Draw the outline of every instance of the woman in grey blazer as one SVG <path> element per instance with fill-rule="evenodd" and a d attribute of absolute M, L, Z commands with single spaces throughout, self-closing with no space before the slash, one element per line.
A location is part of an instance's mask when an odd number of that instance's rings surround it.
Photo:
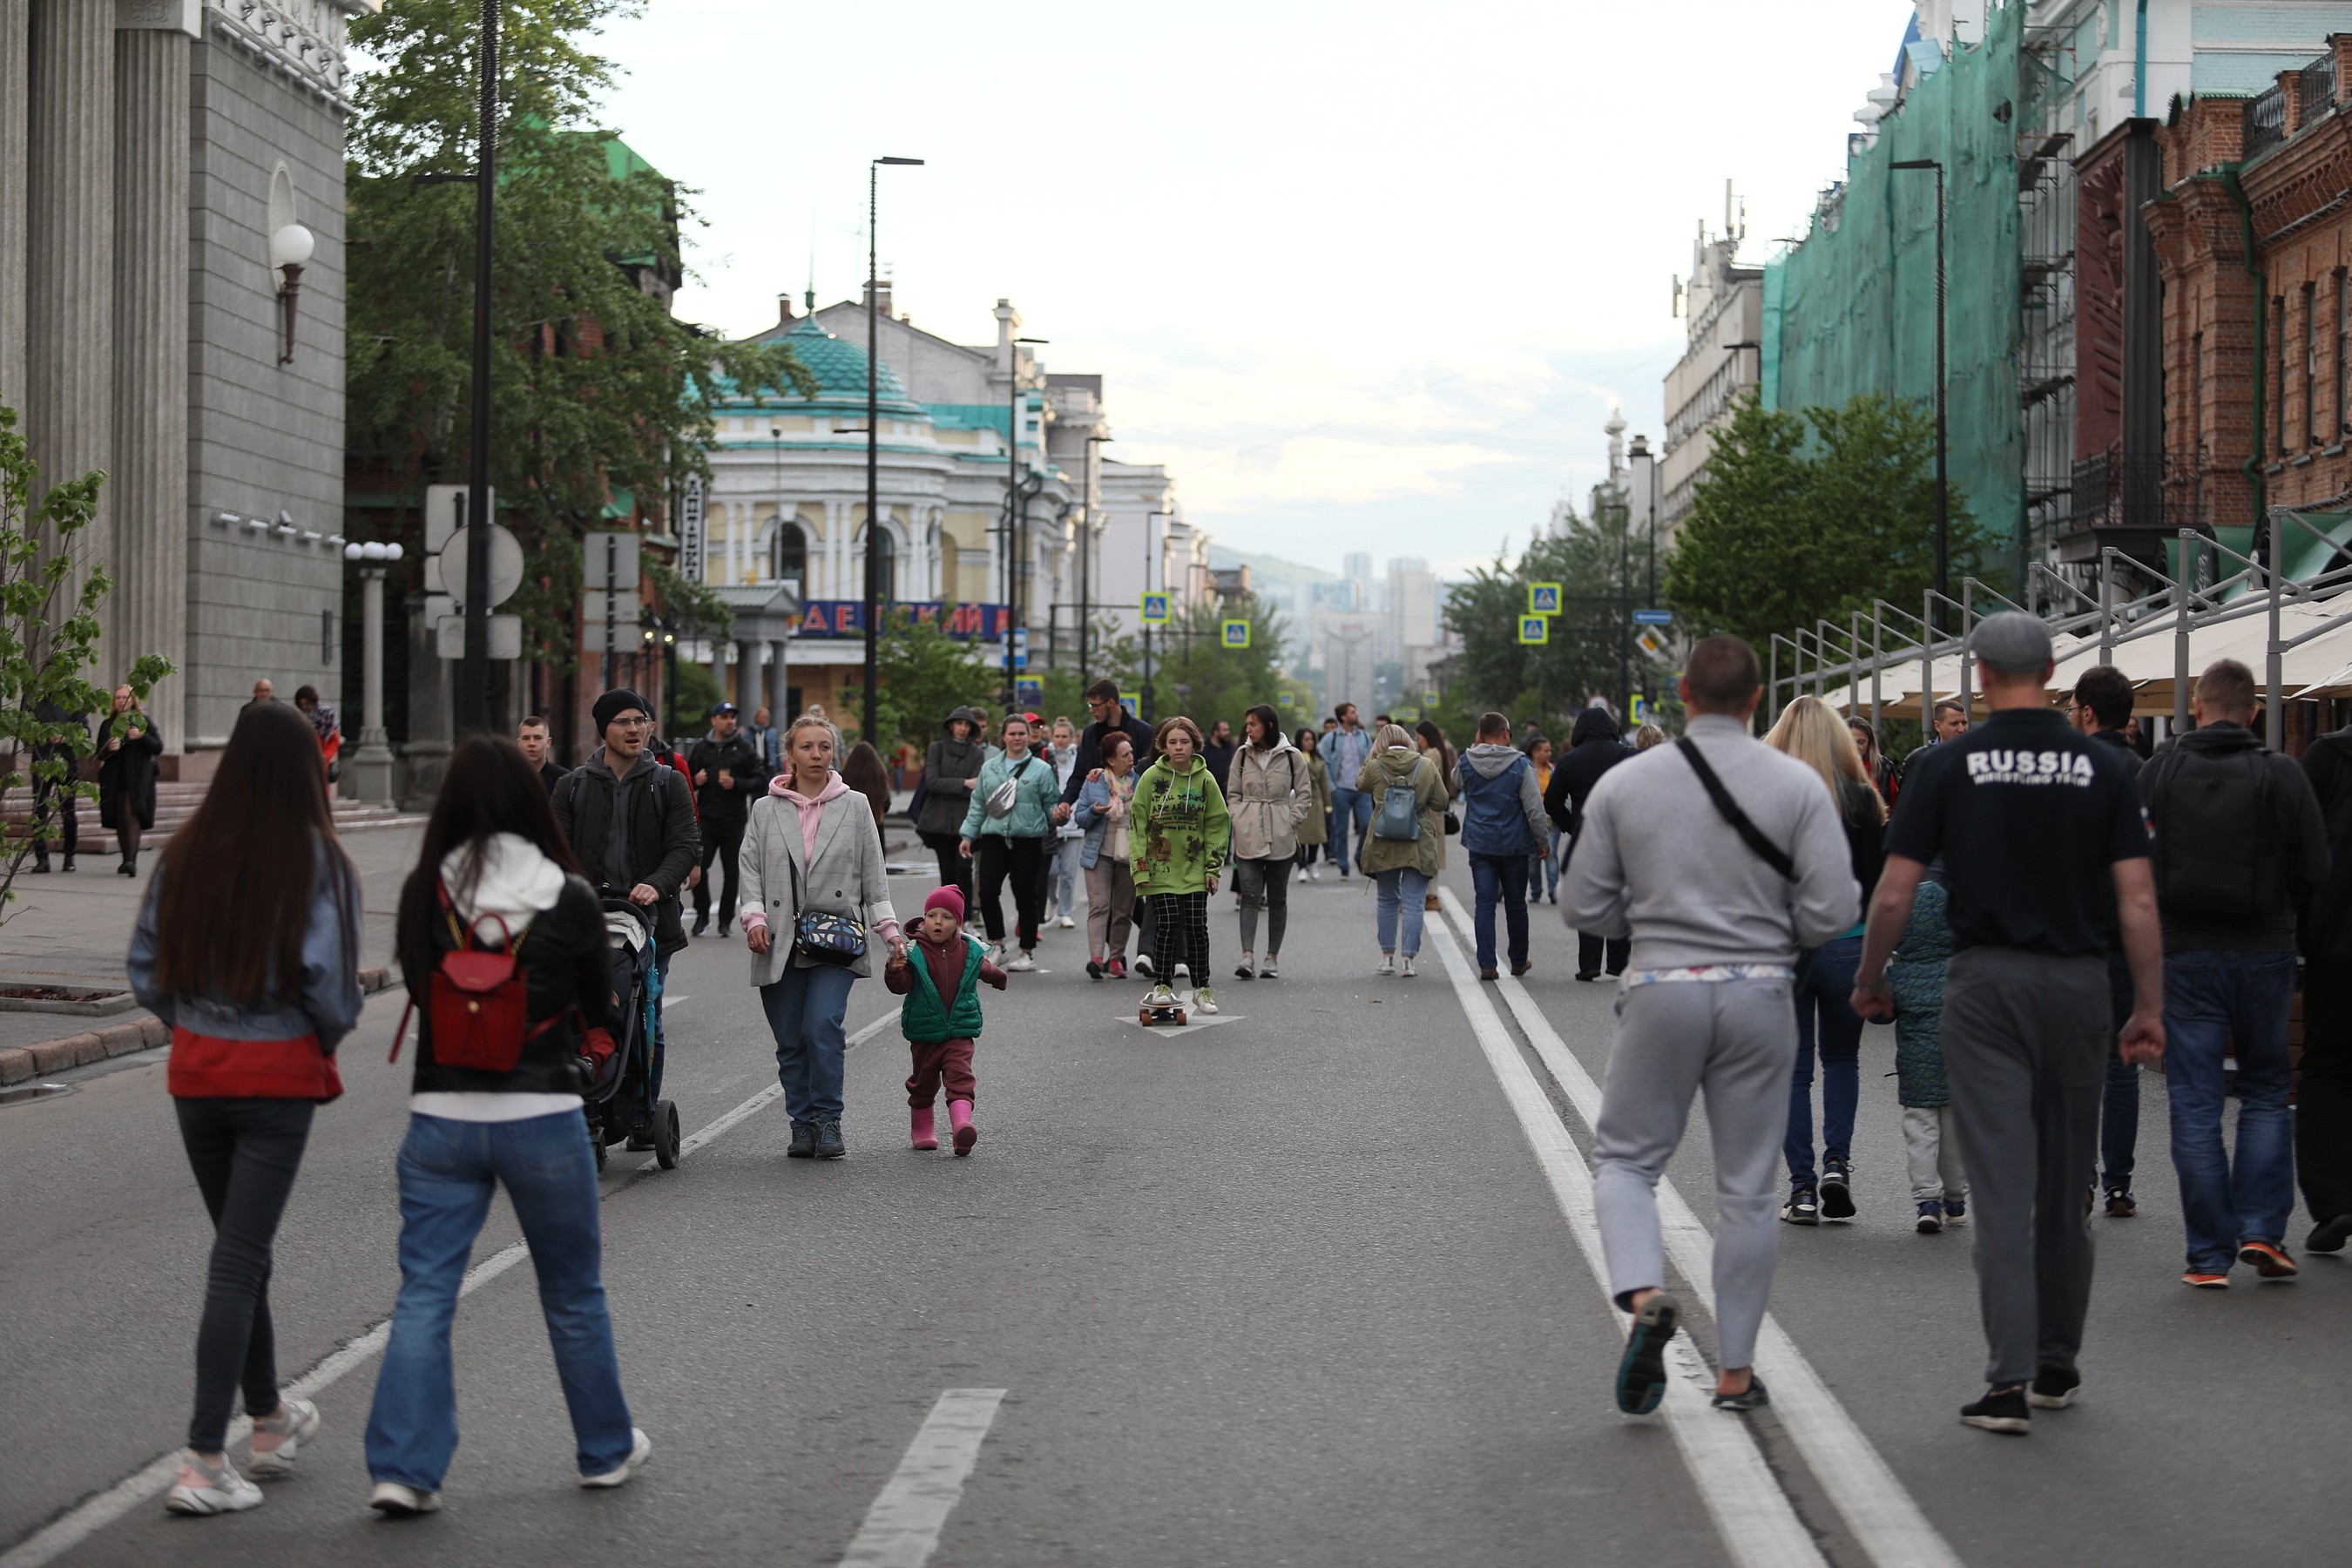
<path fill-rule="evenodd" d="M 881 839 L 865 796 L 851 790 L 834 769 L 839 737 L 821 717 L 795 719 L 782 739 L 783 768 L 751 808 L 739 859 L 742 894 L 742 930 L 751 955 L 751 977 L 774 1037 L 779 1076 L 792 1125 L 790 1157 L 839 1159 L 846 1152 L 841 1135 L 846 1008 L 853 982 L 872 973 L 876 941 L 898 952 L 904 944 L 888 895 Z M 794 952 L 794 933 L 803 910 L 844 916 L 867 928 L 867 949 L 847 966 L 818 963 Z"/>

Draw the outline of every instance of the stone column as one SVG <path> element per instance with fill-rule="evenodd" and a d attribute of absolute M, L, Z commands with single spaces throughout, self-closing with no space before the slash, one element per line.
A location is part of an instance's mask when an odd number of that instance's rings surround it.
<path fill-rule="evenodd" d="M 32 74 L 27 139 L 26 365 L 20 426 L 48 483 L 112 467 L 112 409 L 114 237 L 114 6 L 83 0 L 32 0 L 28 35 Z M 110 559 L 113 485 L 101 492 L 95 521 L 81 533 L 75 553 L 82 562 Z M 86 568 L 69 575 L 60 593 L 68 602 L 77 598 Z M 110 681 L 113 673 L 102 667 L 96 678 Z"/>
<path fill-rule="evenodd" d="M 780 731 L 793 716 L 784 712 L 786 654 L 787 643 L 778 638 L 768 643 L 769 656 L 763 701 L 770 710 L 772 721 Z"/>
<path fill-rule="evenodd" d="M 117 581 L 104 611 L 100 664 L 109 679 L 141 654 L 158 653 L 186 668 L 189 529 L 188 427 L 190 302 L 190 38 L 177 28 L 124 27 L 115 43 L 115 99 L 113 427 L 115 452 L 110 486 L 113 539 L 104 561 Z M 184 681 L 175 678 L 161 683 L 147 707 L 156 715 L 167 752 L 179 753 L 186 738 Z"/>
<path fill-rule="evenodd" d="M 31 80 L 29 34 L 30 0 L 0 0 L 0 403 L 23 411 L 25 403 L 28 164 L 27 144 Z"/>
<path fill-rule="evenodd" d="M 362 567 L 363 666 L 361 726 L 356 751 L 344 773 L 344 794 L 371 804 L 392 805 L 395 797 L 395 763 L 383 722 L 383 590 L 386 569 L 381 565 Z"/>
<path fill-rule="evenodd" d="M 734 691 L 731 699 L 736 704 L 744 721 L 757 706 L 756 685 L 759 673 L 758 645 L 754 640 L 743 639 L 734 642 Z"/>

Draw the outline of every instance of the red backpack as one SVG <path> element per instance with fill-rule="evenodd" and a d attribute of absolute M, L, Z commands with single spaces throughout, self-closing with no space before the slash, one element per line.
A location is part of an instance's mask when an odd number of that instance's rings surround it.
<path fill-rule="evenodd" d="M 499 949 L 477 946 L 473 929 L 455 916 L 445 883 L 436 884 L 439 905 L 458 945 L 445 952 L 427 981 L 427 1006 L 435 1062 L 443 1066 L 498 1073 L 512 1072 L 527 1042 L 556 1025 L 562 1014 L 546 1020 L 534 1029 L 528 1024 L 528 975 L 518 961 L 518 949 L 531 922 L 526 921 L 521 934 L 509 930 L 503 917 L 492 914 L 481 918 L 498 922 L 503 940 Z M 389 1060 L 396 1062 L 415 1004 L 412 998 L 397 1031 Z"/>

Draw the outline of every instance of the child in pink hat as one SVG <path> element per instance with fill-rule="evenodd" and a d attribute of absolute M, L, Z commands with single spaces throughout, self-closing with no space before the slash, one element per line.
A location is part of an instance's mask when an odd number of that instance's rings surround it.
<path fill-rule="evenodd" d="M 952 885 L 937 888 L 928 898 L 907 953 L 888 960 L 883 975 L 887 991 L 903 997 L 900 1027 L 911 1048 L 914 1070 L 907 1082 L 913 1148 L 923 1151 L 938 1150 L 933 1104 L 944 1083 L 953 1145 L 958 1157 L 968 1155 L 979 1138 L 971 1115 L 976 1088 L 972 1068 L 975 1041 L 982 1027 L 978 986 L 982 981 L 1002 991 L 1008 985 L 1007 974 L 986 958 L 984 947 L 963 932 L 964 902 L 961 891 Z"/>

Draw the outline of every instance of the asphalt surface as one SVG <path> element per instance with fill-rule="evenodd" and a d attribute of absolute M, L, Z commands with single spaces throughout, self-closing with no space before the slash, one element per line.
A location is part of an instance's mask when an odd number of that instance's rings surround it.
<path fill-rule="evenodd" d="M 845 1162 L 786 1162 L 781 1106 L 753 1112 L 664 1173 L 617 1150 L 604 1181 L 605 1267 L 628 1397 L 656 1451 L 628 1488 L 583 1494 L 526 1261 L 468 1295 L 457 1320 L 461 1443 L 438 1517 L 391 1525 L 368 1515 L 361 1440 L 377 1363 L 365 1358 L 317 1395 L 327 1425 L 261 1510 L 226 1520 L 171 1520 L 145 1495 L 53 1557 L 61 1563 L 840 1562 L 943 1390 L 1005 1391 L 930 1562 L 943 1563 L 1738 1563 L 1744 1537 L 1662 1418 L 1621 1418 L 1609 1400 L 1621 1331 L 1430 937 L 1416 979 L 1380 979 L 1362 882 L 1296 886 L 1281 981 L 1234 982 L 1231 900 L 1212 915 L 1224 1022 L 1178 1032 L 1137 1027 L 1138 986 L 1086 979 L 1081 931 L 1049 933 L 1040 971 L 986 998 L 976 1154 L 965 1161 L 906 1148 L 905 1046 L 888 1026 L 850 1054 Z M 1776 1318 L 1957 1560 L 1980 1563 L 2201 1563 L 2221 1543 L 2257 1561 L 2339 1561 L 2343 1537 L 2329 1481 L 2347 1436 L 2347 1268 L 2313 1258 L 2297 1284 L 2186 1291 L 2159 1077 L 2145 1079 L 2137 1220 L 2093 1222 L 2103 1250 L 2081 1403 L 2015 1441 L 1956 1424 L 1983 1370 L 1966 1232 L 1913 1235 L 1893 1093 L 1891 1031 L 1866 1036 L 1854 1225 L 1784 1232 Z M 46 1525 L 89 1523 L 90 1502 L 182 1440 L 208 1235 L 152 1052 L 68 1076 L 75 1093 L 0 1108 L 0 1564 Z M 396 1289 L 393 1167 L 408 1077 L 383 1062 L 400 998 L 386 993 L 343 1050 L 346 1097 L 322 1110 L 278 1244 L 273 1299 L 287 1382 L 380 1322 Z M 739 946 L 704 941 L 673 966 L 669 1083 L 691 1134 L 773 1083 L 770 1047 Z M 1528 998 L 1596 1079 L 1611 1048 L 1611 991 L 1572 981 L 1572 942 L 1541 906 Z M 1778 1417 L 1702 1416 L 1740 1427 L 1826 1563 L 1873 1563 Z M 1711 1220 L 1703 1115 L 1669 1178 Z M 852 1028 L 895 1012 L 877 979 L 853 992 Z M 502 1200 L 475 1252 L 478 1263 L 517 1238 Z M 1578 1149 L 1590 1132 L 1549 1079 L 1543 1085 Z"/>

